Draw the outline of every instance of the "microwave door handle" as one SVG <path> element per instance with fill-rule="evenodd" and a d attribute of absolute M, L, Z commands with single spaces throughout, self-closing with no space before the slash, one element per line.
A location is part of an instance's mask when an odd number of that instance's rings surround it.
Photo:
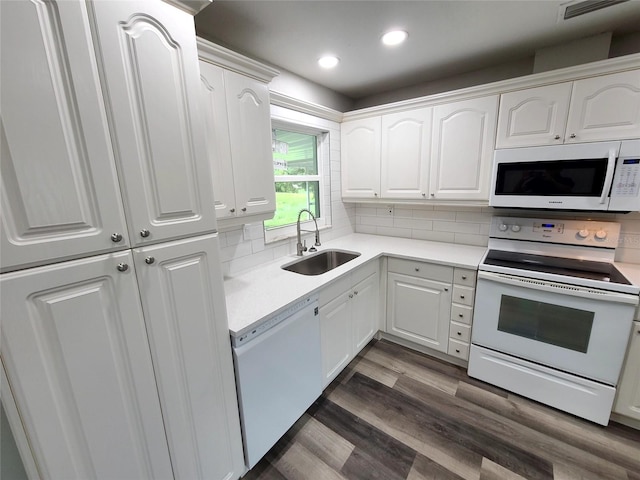
<path fill-rule="evenodd" d="M 616 157 L 616 149 L 611 148 L 609 152 L 609 156 L 607 164 L 605 179 L 602 192 L 600 199 L 600 204 L 604 204 L 608 198 L 612 183 L 615 165 Z"/>

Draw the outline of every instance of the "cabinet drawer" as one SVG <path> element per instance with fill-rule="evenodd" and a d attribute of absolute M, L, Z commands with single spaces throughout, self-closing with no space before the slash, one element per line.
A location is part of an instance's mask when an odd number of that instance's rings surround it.
<path fill-rule="evenodd" d="M 454 276 L 453 283 L 465 286 L 474 287 L 476 283 L 476 271 L 472 270 L 459 268 L 454 268 Z"/>
<path fill-rule="evenodd" d="M 453 290 L 452 302 L 462 304 L 462 305 L 473 306 L 474 296 L 474 288 L 454 285 Z"/>
<path fill-rule="evenodd" d="M 432 264 L 418 261 L 394 258 L 388 258 L 388 272 L 398 273 L 417 277 L 451 283 L 453 278 L 453 268 L 448 266 Z"/>
<path fill-rule="evenodd" d="M 319 307 L 322 307 L 340 295 L 348 291 L 352 285 L 351 276 L 352 275 L 348 274 L 334 281 L 321 290 L 318 297 L 319 301 Z"/>
<path fill-rule="evenodd" d="M 473 307 L 460 305 L 453 303 L 451 309 L 451 320 L 457 322 L 470 325 L 472 321 Z"/>
<path fill-rule="evenodd" d="M 467 343 L 458 341 L 453 339 L 449 339 L 448 350 L 447 354 L 464 360 L 468 360 L 469 356 L 469 344 Z"/>
<path fill-rule="evenodd" d="M 463 342 L 467 343 L 470 341 L 471 331 L 471 326 L 458 323 L 452 321 L 450 325 L 449 335 L 450 339 L 454 339 Z"/>

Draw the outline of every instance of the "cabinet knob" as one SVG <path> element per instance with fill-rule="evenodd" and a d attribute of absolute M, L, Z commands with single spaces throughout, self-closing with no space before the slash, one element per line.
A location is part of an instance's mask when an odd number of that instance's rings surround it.
<path fill-rule="evenodd" d="M 459 316 L 459 318 L 463 318 L 464 316 L 464 315 L 460 313 Z"/>
<path fill-rule="evenodd" d="M 140 231 L 140 236 L 144 238 L 145 238 L 149 237 L 150 233 L 150 231 L 148 229 L 144 228 Z"/>
<path fill-rule="evenodd" d="M 466 280 L 467 278 L 467 276 L 466 275 L 462 275 L 462 280 Z"/>
<path fill-rule="evenodd" d="M 577 134 L 574 133 L 570 134 L 570 138 L 574 139 L 575 137 L 576 139 L 576 135 Z"/>
<path fill-rule="evenodd" d="M 247 210 L 246 206 L 245 208 L 244 206 L 241 210 L 243 211 L 241 212 L 246 212 Z"/>
<path fill-rule="evenodd" d="M 234 213 L 235 212 L 235 208 L 231 208 L 233 209 L 230 209 L 230 213 Z"/>
<path fill-rule="evenodd" d="M 455 353 L 460 353 L 460 350 L 458 349 L 454 350 L 457 352 Z"/>
<path fill-rule="evenodd" d="M 460 298 L 463 299 L 466 297 L 464 295 L 460 295 Z"/>
<path fill-rule="evenodd" d="M 431 197 L 435 197 L 435 194 L 433 193 L 430 194 Z"/>
<path fill-rule="evenodd" d="M 554 138 L 555 140 L 559 140 L 561 138 L 560 135 L 555 135 Z"/>
<path fill-rule="evenodd" d="M 422 197 L 426 197 L 426 193 L 422 193 L 422 195 L 421 193 Z"/>
<path fill-rule="evenodd" d="M 421 271 L 420 270 L 420 268 L 416 267 L 415 270 L 417 272 Z"/>
<path fill-rule="evenodd" d="M 117 270 L 120 272 L 126 272 L 129 268 L 128 264 L 124 263 L 119 263 L 117 266 Z"/>
<path fill-rule="evenodd" d="M 462 335 L 460 331 L 458 331 L 457 334 L 459 336 L 461 336 Z"/>
<path fill-rule="evenodd" d="M 376 196 L 377 198 L 378 194 L 379 193 L 374 192 L 374 196 Z"/>
<path fill-rule="evenodd" d="M 449 290 L 446 286 L 444 289 L 445 292 L 448 292 Z"/>
<path fill-rule="evenodd" d="M 353 298 L 354 295 L 353 294 L 349 294 L 349 298 Z"/>
<path fill-rule="evenodd" d="M 155 262 L 155 258 L 153 256 L 149 256 L 145 258 L 145 263 L 149 265 L 153 264 Z"/>
<path fill-rule="evenodd" d="M 358 291 L 354 291 L 354 295 L 358 295 Z"/>
<path fill-rule="evenodd" d="M 111 238 L 112 242 L 116 243 L 121 241 L 123 237 L 122 234 L 118 233 L 113 233 L 110 238 Z"/>

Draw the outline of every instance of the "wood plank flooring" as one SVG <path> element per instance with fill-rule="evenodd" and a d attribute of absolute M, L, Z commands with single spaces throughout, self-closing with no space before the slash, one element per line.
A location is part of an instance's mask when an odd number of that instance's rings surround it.
<path fill-rule="evenodd" d="M 401 480 L 534 480 L 640 480 L 640 431 L 615 423 L 602 427 L 467 377 L 465 370 L 387 341 L 373 342 L 361 352 L 304 415 L 271 450 L 243 479 L 250 480 L 317 480 L 334 479 L 367 480 L 378 479 Z"/>

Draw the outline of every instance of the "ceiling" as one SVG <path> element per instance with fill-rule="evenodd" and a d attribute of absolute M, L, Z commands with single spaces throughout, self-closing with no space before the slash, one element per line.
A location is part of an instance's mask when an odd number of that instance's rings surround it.
<path fill-rule="evenodd" d="M 441 79 L 534 56 L 536 50 L 604 32 L 613 32 L 614 37 L 640 31 L 640 0 L 632 0 L 568 20 L 559 20 L 561 5 L 574 2 L 550 0 L 527 0 L 491 1 L 487 0 L 347 1 L 293 0 L 286 1 L 262 0 L 216 0 L 196 16 L 196 27 L 199 35 L 242 54 L 284 69 L 353 99 L 361 98 L 400 88 Z M 408 40 L 400 46 L 386 47 L 379 41 L 382 34 L 395 27 L 409 31 Z M 324 70 L 317 65 L 317 58 L 329 52 L 340 58 L 340 63 L 334 70 Z"/>

